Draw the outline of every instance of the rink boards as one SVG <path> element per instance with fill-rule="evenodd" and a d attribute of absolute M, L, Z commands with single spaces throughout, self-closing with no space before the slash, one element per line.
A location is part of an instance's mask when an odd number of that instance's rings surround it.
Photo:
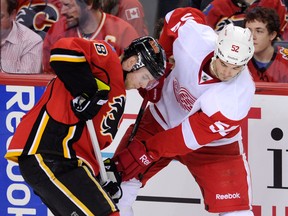
<path fill-rule="evenodd" d="M 256 216 L 288 216 L 288 110 L 288 85 L 264 83 L 257 85 L 257 89 L 251 109 L 246 120 L 243 124 L 243 139 L 251 169 L 253 185 L 253 210 Z M 23 115 L 34 106 L 41 96 L 47 83 L 53 76 L 44 75 L 12 75 L 0 74 L 0 139 L 1 143 L 0 154 L 0 215 L 30 215 L 47 216 L 51 214 L 29 187 L 24 182 L 19 172 L 17 164 L 7 161 L 4 157 L 8 144 Z M 209 214 L 205 211 L 200 191 L 190 173 L 178 161 L 173 161 L 170 165 L 149 181 L 139 195 L 134 207 L 135 216 L 205 216 L 217 214 Z M 103 151 L 103 157 L 111 157 L 120 139 L 129 125 L 134 121 L 142 100 L 136 90 L 129 90 L 127 94 L 127 105 L 125 111 L 124 118 L 119 131 L 112 145 Z"/>

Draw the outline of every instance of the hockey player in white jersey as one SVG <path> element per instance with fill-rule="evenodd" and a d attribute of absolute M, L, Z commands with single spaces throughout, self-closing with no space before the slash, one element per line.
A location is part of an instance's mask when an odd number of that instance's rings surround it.
<path fill-rule="evenodd" d="M 175 64 L 170 74 L 165 78 L 160 100 L 149 105 L 144 114 L 138 130 L 132 141 L 128 142 L 133 125 L 131 125 L 122 139 L 112 159 L 122 176 L 122 185 L 123 195 L 118 204 L 121 216 L 133 216 L 132 204 L 136 199 L 139 189 L 144 186 L 149 179 L 175 159 L 186 165 L 200 187 L 203 194 L 205 208 L 208 212 L 217 213 L 221 216 L 253 216 L 251 201 L 251 186 L 250 171 L 243 148 L 240 124 L 247 115 L 250 108 L 255 90 L 255 86 L 246 65 L 253 55 L 254 51 L 253 40 L 250 30 L 230 25 L 226 26 L 217 36 L 213 30 L 205 24 L 205 18 L 201 12 L 195 9 L 180 8 L 170 12 L 166 15 L 163 30 L 159 40 L 165 50 L 168 58 L 173 53 Z M 223 198 L 230 194 L 233 198 Z"/>

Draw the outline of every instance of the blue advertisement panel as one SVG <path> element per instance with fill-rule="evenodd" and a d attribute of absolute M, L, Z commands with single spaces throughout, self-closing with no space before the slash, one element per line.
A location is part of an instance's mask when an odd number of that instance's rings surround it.
<path fill-rule="evenodd" d="M 0 158 L 0 200 L 0 215 L 15 215 L 19 216 L 24 215 L 39 215 L 43 216 L 47 215 L 47 210 L 46 206 L 42 204 L 41 200 L 36 196 L 34 194 L 30 187 L 25 183 L 19 171 L 18 164 L 6 160 L 4 157 L 8 145 L 13 135 L 16 128 L 24 114 L 30 110 L 37 102 L 45 90 L 45 86 L 32 86 L 0 85 L 0 135 L 1 139 Z"/>

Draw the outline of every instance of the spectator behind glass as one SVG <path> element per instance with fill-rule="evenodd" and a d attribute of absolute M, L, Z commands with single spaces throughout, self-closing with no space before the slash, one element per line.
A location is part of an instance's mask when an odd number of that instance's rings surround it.
<path fill-rule="evenodd" d="M 241 0 L 213 0 L 203 11 L 206 16 L 206 20 L 208 25 L 215 29 L 216 32 L 219 32 L 226 24 L 232 23 L 235 25 L 243 27 L 244 23 L 245 13 L 249 10 L 257 6 L 267 7 L 275 9 L 279 16 L 280 20 L 280 31 L 281 37 L 284 32 L 286 23 L 287 23 L 286 18 L 287 11 L 284 5 L 281 0 Z"/>
<path fill-rule="evenodd" d="M 135 29 L 138 32 L 139 36 L 145 36 L 149 34 L 148 29 L 146 24 L 144 12 L 142 4 L 137 0 L 104 0 L 106 1 L 101 1 L 103 2 L 103 6 L 102 7 L 104 12 L 114 15 L 124 20 L 132 25 Z"/>
<path fill-rule="evenodd" d="M 282 37 L 283 40 L 288 41 L 288 24 L 287 24 L 283 34 Z M 288 0 L 282 0 L 285 6 L 287 11 L 288 11 Z M 288 22 L 288 16 L 287 14 L 286 19 Z"/>
<path fill-rule="evenodd" d="M 43 42 L 41 37 L 25 26 L 15 21 L 17 4 L 17 0 L 1 0 L 1 66 L 1 70 L 8 73 L 41 73 L 42 46 Z"/>
<path fill-rule="evenodd" d="M 60 0 L 18 0 L 18 3 L 16 20 L 22 24 L 26 26 L 38 34 L 44 39 L 45 35 L 48 30 L 55 22 L 59 20 L 61 5 L 61 4 Z"/>
<path fill-rule="evenodd" d="M 253 57 L 248 63 L 248 67 L 255 81 L 278 82 L 288 82 L 288 49 L 280 46 L 273 46 L 273 42 L 275 41 L 280 30 L 280 24 L 279 17 L 275 10 L 271 8 L 260 7 L 256 7 L 247 13 L 244 21 L 245 27 L 250 29 L 253 35 L 253 38 L 255 50 Z"/>
<path fill-rule="evenodd" d="M 54 73 L 49 63 L 51 46 L 59 39 L 65 37 L 75 37 L 84 38 L 90 40 L 96 39 L 100 40 L 104 40 L 110 43 L 115 49 L 119 57 L 123 52 L 125 47 L 126 47 L 131 43 L 133 39 L 137 38 L 138 34 L 134 28 L 130 24 L 115 16 L 102 12 L 101 7 L 101 0 L 60 0 L 62 4 L 61 11 L 61 17 L 48 31 L 44 39 L 43 52 L 43 64 L 45 73 Z"/>

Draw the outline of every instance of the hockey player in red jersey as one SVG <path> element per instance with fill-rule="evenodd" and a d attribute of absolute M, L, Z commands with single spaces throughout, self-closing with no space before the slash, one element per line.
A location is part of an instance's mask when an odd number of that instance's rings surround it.
<path fill-rule="evenodd" d="M 145 36 L 149 34 L 145 19 L 143 7 L 140 1 L 138 0 L 107 0 L 103 1 L 103 10 L 104 12 L 112 14 L 124 20 L 132 25 L 135 29 L 138 32 L 139 36 Z"/>
<path fill-rule="evenodd" d="M 109 195 L 101 186 L 96 178 L 99 172 L 99 166 L 94 155 L 91 140 L 85 123 L 88 119 L 92 119 L 98 139 L 100 149 L 109 146 L 116 134 L 124 109 L 126 98 L 126 89 L 139 88 L 147 88 L 157 81 L 164 73 L 165 67 L 165 53 L 157 41 L 150 37 L 145 37 L 134 40 L 124 53 L 121 63 L 118 56 L 108 43 L 102 40 L 87 40 L 79 38 L 63 38 L 56 42 L 51 51 L 50 63 L 57 76 L 48 85 L 40 100 L 22 119 L 10 143 L 5 157 L 9 160 L 18 162 L 22 176 L 52 212 L 55 215 L 74 215 L 85 216 L 89 215 L 106 216 L 119 215 L 118 209 Z"/>
<path fill-rule="evenodd" d="M 255 50 L 253 58 L 248 62 L 248 67 L 255 82 L 271 82 L 288 83 L 288 49 L 280 46 L 274 46 L 273 44 L 277 39 L 280 29 L 280 24 L 278 15 L 274 9 L 268 8 L 260 7 L 256 7 L 247 13 L 244 21 L 245 27 L 249 28 L 253 35 Z"/>
<path fill-rule="evenodd" d="M 91 40 L 95 39 L 104 40 L 110 43 L 116 50 L 119 56 L 123 53 L 124 48 L 128 46 L 132 41 L 134 39 L 138 37 L 138 33 L 136 31 L 130 24 L 119 18 L 101 11 L 101 0 L 60 0 L 62 4 L 61 11 L 61 17 L 59 21 L 52 25 L 52 26 L 48 31 L 45 37 L 43 47 L 43 69 L 44 73 L 54 73 L 50 66 L 49 61 L 51 46 L 59 39 L 65 37 L 77 37 Z"/>
<path fill-rule="evenodd" d="M 144 113 L 137 132 L 131 142 L 130 136 L 133 126 L 129 127 L 122 139 L 112 159 L 122 176 L 121 187 L 123 191 L 123 195 L 118 204 L 121 216 L 133 216 L 132 206 L 141 187 L 143 187 L 150 178 L 166 166 L 175 158 L 187 167 L 196 180 L 203 193 L 205 208 L 208 212 L 218 213 L 222 216 L 253 216 L 251 201 L 251 182 L 249 168 L 243 148 L 240 124 L 248 114 L 255 91 L 255 86 L 246 64 L 252 57 L 254 52 L 253 39 L 250 30 L 229 24 L 220 33 L 218 37 L 212 28 L 204 24 L 206 19 L 201 12 L 195 9 L 180 8 L 168 13 L 165 18 L 164 28 L 159 40 L 167 54 L 167 58 L 173 53 L 175 64 L 171 72 L 165 79 L 159 102 L 149 104 Z M 218 198 L 228 194 L 234 194 L 236 199 L 224 199 Z"/>

